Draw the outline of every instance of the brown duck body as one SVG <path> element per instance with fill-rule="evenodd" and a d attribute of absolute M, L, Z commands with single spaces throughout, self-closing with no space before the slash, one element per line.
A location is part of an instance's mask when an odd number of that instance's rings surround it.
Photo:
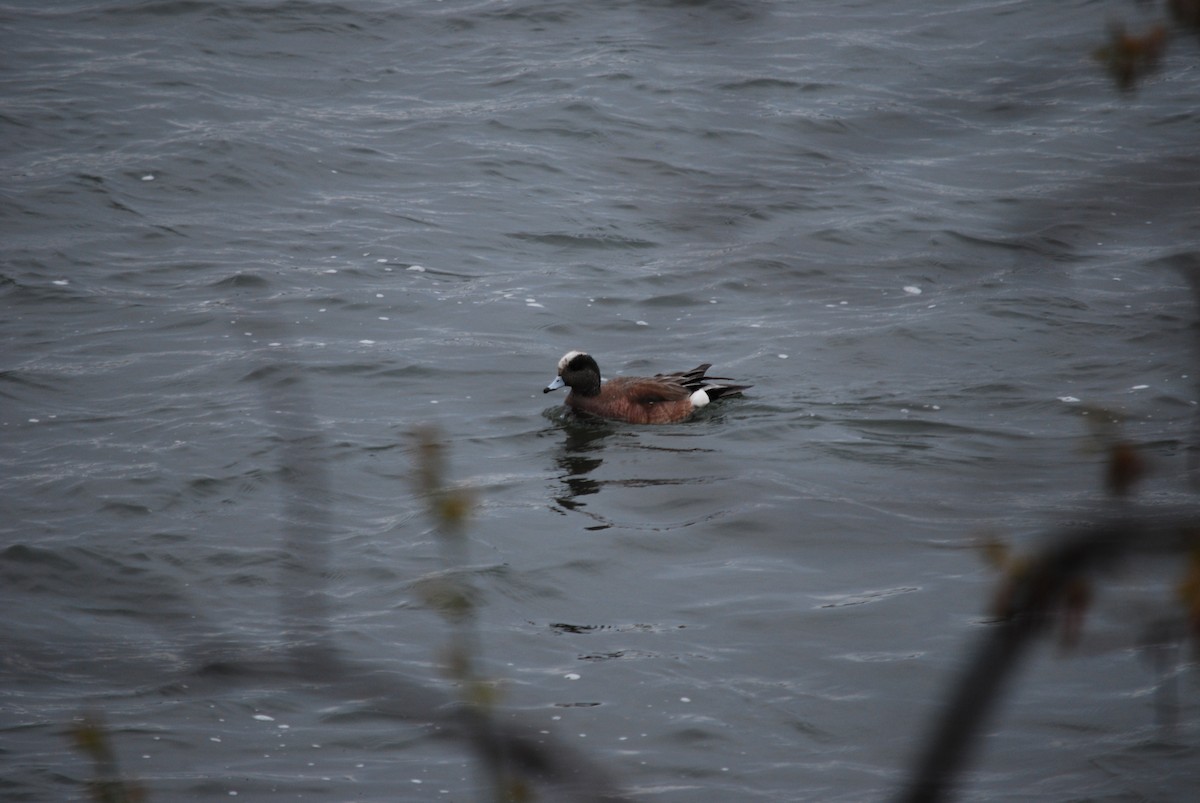
<path fill-rule="evenodd" d="M 586 353 L 574 351 L 565 355 L 559 362 L 557 378 L 546 388 L 545 393 L 563 386 L 571 388 L 565 403 L 576 411 L 607 419 L 639 424 L 659 424 L 683 421 L 714 399 L 739 392 L 752 386 L 723 384 L 717 381 L 725 378 L 705 376 L 712 364 L 703 364 L 689 371 L 645 377 L 618 377 L 602 384 L 598 367 L 594 359 Z"/>

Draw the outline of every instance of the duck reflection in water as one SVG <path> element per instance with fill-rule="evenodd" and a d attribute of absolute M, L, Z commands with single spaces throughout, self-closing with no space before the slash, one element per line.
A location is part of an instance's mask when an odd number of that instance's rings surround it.
<path fill-rule="evenodd" d="M 699 478 L 646 479 L 642 478 L 598 480 L 592 475 L 603 461 L 601 454 L 610 436 L 637 437 L 634 432 L 613 427 L 609 421 L 640 424 L 676 423 L 690 419 L 699 409 L 724 396 L 737 394 L 751 386 L 726 384 L 718 381 L 726 378 L 705 376 L 710 364 L 704 364 L 690 371 L 644 377 L 618 377 L 602 385 L 598 366 L 593 358 L 584 352 L 572 351 L 560 358 L 557 378 L 543 392 L 550 392 L 565 386 L 571 388 L 566 401 L 570 412 L 561 419 L 567 438 L 558 461 L 567 493 L 555 499 L 563 509 L 588 515 L 599 522 L 588 530 L 602 530 L 614 525 L 606 518 L 585 510 L 581 497 L 597 494 L 606 485 L 637 487 L 684 484 L 703 481 Z M 690 448 L 670 451 L 696 452 L 705 450 Z M 641 446 L 658 450 L 665 447 Z"/>

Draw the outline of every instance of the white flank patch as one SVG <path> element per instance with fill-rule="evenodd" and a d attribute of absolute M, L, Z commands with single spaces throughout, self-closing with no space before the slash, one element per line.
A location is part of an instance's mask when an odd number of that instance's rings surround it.
<path fill-rule="evenodd" d="M 711 401 L 704 387 L 692 393 L 690 398 L 692 405 L 697 409 L 704 407 Z"/>

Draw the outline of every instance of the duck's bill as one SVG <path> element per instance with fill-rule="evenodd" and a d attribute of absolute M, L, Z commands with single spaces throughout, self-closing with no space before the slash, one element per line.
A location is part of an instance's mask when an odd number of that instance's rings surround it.
<path fill-rule="evenodd" d="M 544 388 L 543 392 L 546 393 L 556 390 L 565 386 L 565 383 L 561 376 L 557 376 L 547 387 Z"/>

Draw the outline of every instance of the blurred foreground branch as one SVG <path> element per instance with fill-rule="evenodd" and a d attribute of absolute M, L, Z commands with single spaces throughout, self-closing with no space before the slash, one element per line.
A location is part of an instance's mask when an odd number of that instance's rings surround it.
<path fill-rule="evenodd" d="M 327 449 L 299 365 L 282 362 L 253 370 L 246 378 L 258 385 L 278 457 L 284 525 L 279 590 L 280 641 L 276 644 L 233 644 L 225 637 L 216 642 L 199 632 L 181 634 L 190 665 L 180 682 L 165 681 L 165 686 L 194 695 L 219 695 L 243 685 L 297 690 L 310 697 L 337 702 L 352 701 L 378 718 L 408 725 L 428 725 L 439 735 L 457 739 L 487 768 L 494 799 L 505 803 L 532 800 L 539 784 L 552 787 L 561 798 L 596 803 L 623 802 L 609 776 L 591 760 L 548 735 L 541 724 L 526 723 L 496 707 L 491 684 L 482 679 L 476 667 L 481 651 L 475 621 L 475 594 L 465 579 L 457 579 L 466 563 L 469 495 L 445 483 L 444 449 L 433 429 L 420 432 L 417 444 L 417 493 L 427 504 L 441 534 L 446 568 L 439 584 L 426 584 L 427 600 L 452 625 L 447 674 L 461 692 L 457 701 L 433 685 L 397 672 L 392 666 L 354 659 L 339 648 L 330 620 L 332 604 L 326 587 L 330 572 L 333 513 Z M 76 745 L 94 760 L 96 780 L 90 784 L 94 799 L 106 803 L 137 803 L 153 796 L 119 778 L 110 732 L 89 714 L 71 733 Z"/>
<path fill-rule="evenodd" d="M 1200 32 L 1200 0 L 1166 0 L 1165 5 L 1165 16 L 1141 32 L 1130 32 L 1122 21 L 1111 22 L 1105 43 L 1094 50 L 1092 54 L 1122 91 L 1134 90 L 1141 81 L 1157 70 L 1166 51 L 1169 39 L 1168 26 L 1172 25 L 1194 33 Z"/>
<path fill-rule="evenodd" d="M 1002 620 L 988 626 L 956 684 L 921 753 L 911 780 L 898 799 L 901 803 L 930 803 L 948 798 L 955 778 L 965 765 L 987 719 L 1000 702 L 1004 686 L 1037 638 L 1045 633 L 1061 613 L 1069 618 L 1077 612 L 1080 591 L 1097 572 L 1108 570 L 1127 558 L 1149 555 L 1195 556 L 1200 548 L 1200 511 L 1191 508 L 1165 510 L 1123 507 L 1120 513 L 1088 525 L 1070 528 L 1054 535 L 1047 546 L 1025 563 L 998 599 Z M 1200 583 L 1189 586 L 1180 587 L 1192 615 L 1200 611 L 1196 606 Z"/>
<path fill-rule="evenodd" d="M 274 676 L 277 681 L 293 677 L 315 691 L 312 682 L 317 680 L 324 694 L 340 699 L 375 699 L 378 714 L 429 723 L 467 743 L 485 767 L 494 799 L 503 803 L 531 800 L 536 783 L 553 785 L 574 800 L 610 803 L 621 800 L 608 776 L 578 752 L 565 748 L 539 729 L 511 718 L 498 720 L 493 687 L 476 670 L 481 651 L 476 621 L 476 595 L 461 572 L 468 559 L 466 527 L 472 505 L 468 491 L 447 484 L 444 448 L 435 429 L 417 430 L 416 487 L 440 535 L 446 571 L 438 583 L 424 585 L 427 601 L 452 626 L 446 673 L 462 692 L 457 704 L 436 691 L 380 668 L 349 660 L 335 649 L 328 626 L 329 607 L 323 581 L 328 576 L 329 540 L 332 525 L 330 480 L 324 469 L 324 442 L 299 371 L 285 364 L 263 373 L 264 396 L 281 449 L 280 456 L 288 531 L 285 537 L 285 571 L 281 580 L 282 615 L 287 645 L 287 660 L 228 664 L 220 669 L 224 678 Z"/>
<path fill-rule="evenodd" d="M 495 726 L 494 707 L 497 697 L 494 685 L 484 679 L 477 666 L 482 656 L 482 642 L 478 633 L 477 594 L 464 573 L 469 553 L 466 531 L 466 522 L 472 508 L 472 500 L 467 489 L 451 487 L 447 482 L 446 459 L 440 433 L 433 426 L 416 430 L 416 490 L 426 503 L 429 515 L 439 535 L 445 571 L 440 577 L 422 586 L 426 603 L 443 616 L 449 626 L 451 642 L 447 649 L 446 674 L 460 689 L 462 711 L 477 752 L 482 759 L 492 797 L 498 803 L 529 800 L 533 796 L 527 782 L 510 755 Z"/>
<path fill-rule="evenodd" d="M 97 803 L 142 803 L 145 799 L 144 790 L 135 783 L 122 779 L 115 752 L 112 748 L 110 734 L 102 721 L 97 715 L 87 714 L 71 731 L 76 747 L 93 761 L 95 777 L 88 785 L 92 799 Z"/>

